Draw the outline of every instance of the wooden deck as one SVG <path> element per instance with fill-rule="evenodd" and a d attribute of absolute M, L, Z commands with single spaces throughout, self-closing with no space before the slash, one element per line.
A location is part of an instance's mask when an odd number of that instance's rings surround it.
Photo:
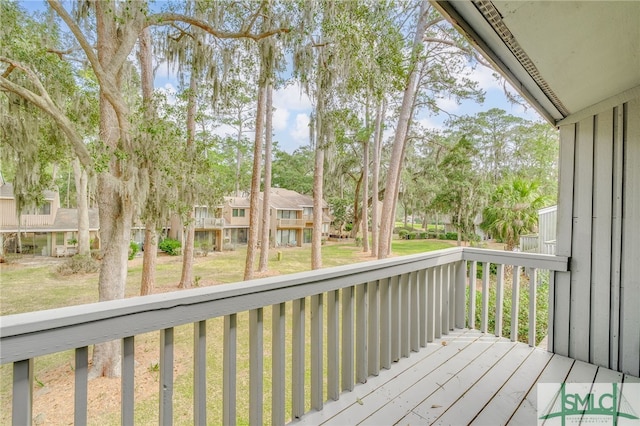
<path fill-rule="evenodd" d="M 480 333 L 476 330 L 457 330 L 394 364 L 390 370 L 382 370 L 378 376 L 370 378 L 367 383 L 356 386 L 353 392 L 344 392 L 338 401 L 327 402 L 322 411 L 309 413 L 291 425 L 389 425 L 394 424 L 411 425 L 434 424 L 452 425 L 475 424 L 479 425 L 536 424 L 536 383 L 584 382 L 639 382 L 637 378 L 554 354 L 542 349 Z"/>

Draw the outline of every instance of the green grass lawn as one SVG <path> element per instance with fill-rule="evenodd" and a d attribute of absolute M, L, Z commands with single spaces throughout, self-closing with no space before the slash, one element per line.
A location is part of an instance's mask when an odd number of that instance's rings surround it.
<path fill-rule="evenodd" d="M 0 303 L 2 315 L 67 306 L 97 301 L 98 273 L 62 277 L 55 272 L 56 264 L 30 265 L 16 263 L 0 266 Z M 136 337 L 136 424 L 157 424 L 157 380 L 158 374 L 152 366 L 159 358 L 159 333 L 148 333 Z M 67 351 L 35 359 L 35 363 L 34 416 L 45 411 L 58 394 L 67 395 L 59 387 L 70 386 L 73 379 L 73 351 Z M 175 328 L 175 353 L 174 418 L 176 424 L 192 424 L 191 397 L 193 378 L 192 359 L 193 326 L 186 325 Z M 221 424 L 222 354 L 220 343 L 223 337 L 222 318 L 215 318 L 207 321 L 208 370 L 207 375 L 209 424 Z M 216 253 L 196 259 L 193 271 L 201 286 L 206 286 L 241 281 L 244 268 L 245 248 L 230 252 Z M 237 388 L 238 424 L 248 423 L 249 364 L 248 349 L 248 312 L 238 314 Z M 111 408 L 106 396 L 111 385 L 117 394 L 118 383 L 110 383 L 108 378 L 89 382 L 89 418 L 91 424 L 119 424 L 119 407 L 117 397 Z M 286 274 L 310 270 L 310 247 L 272 249 L 270 253 L 269 275 Z M 374 260 L 353 243 L 330 243 L 322 247 L 323 266 L 328 267 Z M 156 292 L 177 291 L 181 270 L 181 257 L 160 256 L 157 267 Z M 270 422 L 271 350 L 271 308 L 264 308 L 264 362 L 265 422 Z M 393 255 L 406 255 L 452 247 L 456 242 L 432 240 L 395 240 L 392 247 Z M 10 365 L 2 365 L 0 371 L 0 424 L 8 424 L 10 414 L 12 373 Z M 142 270 L 141 259 L 131 260 L 125 294 L 129 297 L 138 295 Z M 287 395 L 290 395 L 291 335 L 291 303 L 287 307 Z M 307 308 L 306 333 L 310 333 L 310 309 Z M 59 407 L 53 413 L 71 411 L 71 404 L 67 409 Z M 54 414 L 49 413 L 46 422 L 56 422 Z M 282 251 L 282 261 L 277 260 L 277 251 Z M 306 386 L 310 384 L 310 377 L 306 377 Z M 40 392 L 48 392 L 44 397 Z M 73 400 L 71 392 L 68 399 Z"/>

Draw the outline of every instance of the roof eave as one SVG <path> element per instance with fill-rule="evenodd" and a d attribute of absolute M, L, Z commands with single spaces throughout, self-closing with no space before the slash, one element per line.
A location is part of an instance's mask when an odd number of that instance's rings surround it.
<path fill-rule="evenodd" d="M 430 0 L 433 6 L 456 28 L 464 35 L 485 58 L 546 120 L 555 125 L 568 115 L 558 110 L 532 77 L 496 33 L 488 22 L 471 1 L 456 1 Z"/>

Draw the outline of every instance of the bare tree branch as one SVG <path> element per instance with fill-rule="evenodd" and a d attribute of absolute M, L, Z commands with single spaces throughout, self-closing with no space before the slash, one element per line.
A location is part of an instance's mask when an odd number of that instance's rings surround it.
<path fill-rule="evenodd" d="M 206 22 L 190 16 L 174 13 L 157 13 L 147 17 L 144 27 L 155 25 L 166 25 L 173 22 L 184 22 L 199 28 L 211 35 L 217 38 L 224 39 L 228 39 L 247 38 L 256 41 L 278 34 L 291 32 L 289 28 L 279 28 L 266 31 L 258 34 L 254 34 L 247 31 L 231 32 L 219 31 Z"/>

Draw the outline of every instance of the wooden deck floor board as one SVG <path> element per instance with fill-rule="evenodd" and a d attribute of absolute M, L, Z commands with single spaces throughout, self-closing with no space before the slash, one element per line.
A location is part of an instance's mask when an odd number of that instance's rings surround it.
<path fill-rule="evenodd" d="M 580 361 L 554 354 L 473 330 L 456 330 L 394 364 L 390 370 L 381 370 L 379 376 L 369 378 L 367 383 L 357 385 L 353 391 L 341 393 L 339 401 L 326 402 L 323 411 L 306 413 L 302 419 L 290 424 L 319 425 L 386 425 L 462 424 L 491 425 L 514 424 L 536 424 L 537 383 L 578 383 L 609 382 L 638 383 L 640 379 Z"/>
<path fill-rule="evenodd" d="M 519 365 L 523 363 L 530 355 L 534 349 L 524 345 L 516 345 L 508 354 L 499 360 L 478 380 L 474 383 L 469 381 L 467 385 L 468 390 L 463 394 L 453 404 L 449 404 L 448 409 L 432 420 L 416 409 L 417 413 L 431 421 L 432 423 L 444 425 L 455 424 L 469 424 L 491 399 L 503 386 L 517 370 Z M 470 387 L 469 383 L 473 383 Z"/>
<path fill-rule="evenodd" d="M 373 405 L 389 398 L 388 389 L 381 389 L 385 384 L 395 381 L 397 377 L 414 376 L 420 373 L 422 367 L 418 367 L 419 363 L 436 353 L 440 352 L 431 362 L 437 365 L 437 359 L 444 363 L 454 348 L 463 348 L 478 339 L 480 335 L 473 333 L 469 333 L 465 330 L 454 330 L 444 339 L 449 343 L 446 347 L 439 344 L 430 344 L 417 353 L 412 353 L 409 358 L 401 358 L 398 362 L 393 363 L 390 370 L 381 370 L 378 376 L 368 378 L 367 383 L 357 385 L 352 392 L 343 392 L 338 401 L 328 401 L 321 412 L 309 412 L 301 419 L 293 423 L 297 425 L 319 425 L 330 421 L 342 412 L 366 403 L 369 411 Z M 401 387 L 396 382 L 396 388 Z"/>
<path fill-rule="evenodd" d="M 461 375 L 471 377 L 478 376 L 496 362 L 496 358 L 500 358 L 510 351 L 512 345 L 502 345 L 488 339 L 483 346 L 480 342 L 475 343 L 457 356 L 451 363 L 447 363 L 445 368 L 438 369 L 424 377 L 411 388 L 406 389 L 403 393 L 393 400 L 373 413 L 361 423 L 365 425 L 392 424 L 412 412 L 414 408 L 422 403 L 434 404 L 444 406 L 444 403 L 433 402 L 431 398 L 447 388 L 452 393 L 462 389 L 467 379 L 460 377 Z M 475 364 L 480 367 L 473 369 L 468 369 L 468 365 Z M 424 414 L 416 411 L 415 413 L 425 418 Z"/>
<path fill-rule="evenodd" d="M 472 424 L 479 425 L 502 425 L 507 423 L 515 410 L 519 407 L 529 392 L 534 388 L 536 380 L 547 366 L 553 357 L 553 354 L 541 349 L 535 349 L 531 353 L 504 385 L 485 406 L 475 419 L 473 419 Z M 530 383 L 530 387 L 526 386 Z"/>
<path fill-rule="evenodd" d="M 362 400 L 363 404 L 351 407 L 348 411 L 344 411 L 330 420 L 327 424 L 334 425 L 354 425 L 367 420 L 371 416 L 380 416 L 379 411 L 384 409 L 383 413 L 390 409 L 393 414 L 382 414 L 385 419 L 384 424 L 393 424 L 389 419 L 404 417 L 395 413 L 399 410 L 405 410 L 404 414 L 408 413 L 413 406 L 411 400 L 420 396 L 422 391 L 415 391 L 427 376 L 434 387 L 436 382 L 445 380 L 441 375 L 450 370 L 450 366 L 466 363 L 465 358 L 476 356 L 488 348 L 489 344 L 482 344 L 478 338 L 469 344 L 457 340 L 451 341 L 429 357 L 424 359 L 416 366 L 421 368 L 422 372 L 415 371 L 410 374 L 406 374 L 378 389 L 366 399 Z M 409 401 L 404 400 L 408 397 Z"/>
<path fill-rule="evenodd" d="M 565 381 L 575 361 L 574 360 L 563 356 L 554 355 L 538 378 L 536 383 L 553 383 Z M 530 424 L 535 421 L 537 411 L 537 391 L 535 386 L 532 386 L 526 396 L 517 409 L 509 421 L 509 424 L 519 425 L 522 424 Z"/>

